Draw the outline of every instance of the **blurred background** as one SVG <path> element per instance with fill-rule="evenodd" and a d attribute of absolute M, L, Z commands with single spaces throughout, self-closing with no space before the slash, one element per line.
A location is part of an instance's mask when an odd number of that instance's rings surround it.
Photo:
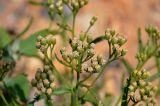
<path fill-rule="evenodd" d="M 90 19 L 94 16 L 98 16 L 98 20 L 96 24 L 90 32 L 94 38 L 95 37 L 104 34 L 105 28 L 112 27 L 118 32 L 125 36 L 128 40 L 127 44 L 123 47 L 129 51 L 125 57 L 135 68 L 137 62 L 135 56 L 137 49 L 137 29 L 140 28 L 142 29 L 142 36 L 145 41 L 146 35 L 144 28 L 149 25 L 154 25 L 160 28 L 160 0 L 90 0 L 90 2 L 86 7 L 82 8 L 78 15 L 76 24 L 76 28 L 77 32 L 84 30 L 88 27 Z M 39 6 L 34 6 L 29 4 L 27 0 L 0 0 L 0 27 L 4 28 L 13 36 L 20 32 L 27 24 L 31 16 L 33 17 L 33 22 L 31 27 L 28 31 L 23 38 L 24 39 L 31 35 L 32 33 L 48 27 L 49 19 L 46 8 Z M 112 63 L 109 68 L 106 72 L 103 79 L 106 83 L 102 90 L 110 93 L 114 95 L 119 95 L 120 81 L 122 74 L 125 73 L 123 65 L 119 61 L 115 61 L 117 62 Z M 19 73 L 25 72 L 28 76 L 29 79 L 32 79 L 37 68 L 42 66 L 41 62 L 38 59 L 26 57 L 22 57 L 18 62 L 15 71 Z M 104 56 L 107 54 L 107 43 L 101 42 L 105 44 L 105 45 L 99 44 L 96 47 L 96 51 Z M 56 27 L 56 23 L 53 22 L 53 28 Z M 60 43 L 56 48 L 61 48 Z M 63 70 L 63 68 L 60 64 L 59 68 Z M 48 1 L 46 0 L 34 0 L 37 1 Z"/>

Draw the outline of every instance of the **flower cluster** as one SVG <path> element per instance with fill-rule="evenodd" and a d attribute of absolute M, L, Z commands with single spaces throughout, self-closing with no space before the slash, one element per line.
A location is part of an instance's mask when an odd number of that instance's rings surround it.
<path fill-rule="evenodd" d="M 2 80 L 4 78 L 8 71 L 12 70 L 15 66 L 15 62 L 13 61 L 5 60 L 1 60 L 0 63 L 0 80 Z"/>
<path fill-rule="evenodd" d="M 105 38 L 108 42 L 110 47 L 111 47 L 111 51 L 112 50 L 110 55 L 111 57 L 109 58 L 117 58 L 125 55 L 127 51 L 123 49 L 121 50 L 120 51 L 120 47 L 125 44 L 127 40 L 123 37 L 122 36 L 118 36 L 119 34 L 114 31 L 116 30 L 110 29 L 106 29 L 105 34 Z"/>
<path fill-rule="evenodd" d="M 49 47 L 52 48 L 53 48 L 56 43 L 56 41 L 55 37 L 54 37 L 51 35 L 49 35 L 45 37 L 43 37 L 39 35 L 37 38 L 36 46 L 38 50 L 39 49 L 42 53 L 46 53 Z"/>
<path fill-rule="evenodd" d="M 42 69 L 38 69 L 35 75 L 35 76 L 34 80 L 33 78 L 31 82 L 32 86 L 38 88 L 36 89 L 42 93 L 44 93 L 49 96 L 52 95 L 53 91 L 55 88 L 54 76 L 52 72 L 50 67 L 47 65 L 46 65 L 42 71 Z"/>
<path fill-rule="evenodd" d="M 52 0 L 48 0 L 49 7 L 49 11 L 52 15 L 54 11 L 55 12 L 59 14 L 60 15 L 62 15 L 64 8 L 65 5 L 69 7 L 71 10 L 71 11 L 76 12 L 81 8 L 87 4 L 88 2 L 88 0 L 60 0 L 56 1 Z"/>
<path fill-rule="evenodd" d="M 99 71 L 101 68 L 106 62 L 106 60 L 104 60 L 101 56 L 98 56 L 94 57 L 91 59 L 89 64 L 91 65 L 89 67 L 88 63 L 84 63 L 83 66 L 84 71 L 88 72 L 89 73 L 95 73 L 99 72 Z"/>
<path fill-rule="evenodd" d="M 150 37 L 158 39 L 160 38 L 160 30 L 156 27 L 150 26 L 146 28 L 146 31 Z"/>
<path fill-rule="evenodd" d="M 73 51 L 67 51 L 65 47 L 60 50 L 62 57 L 63 58 L 65 62 L 70 63 L 74 60 L 79 60 L 80 58 L 82 63 L 92 58 L 95 54 L 94 50 L 95 44 L 93 43 L 89 43 L 90 40 L 89 39 L 89 37 L 87 37 L 88 39 L 85 41 L 81 40 L 77 38 L 73 38 L 70 42 L 70 43 L 72 50 Z"/>
<path fill-rule="evenodd" d="M 149 72 L 143 69 L 144 70 L 134 70 L 132 74 L 132 78 L 133 78 L 131 81 L 131 85 L 129 87 L 129 98 L 127 99 L 131 99 L 134 103 L 137 103 L 142 102 L 147 103 L 151 105 L 155 104 L 155 100 L 154 98 L 156 90 L 157 92 L 157 87 L 154 87 L 151 82 L 147 82 L 146 80 L 149 76 Z"/>

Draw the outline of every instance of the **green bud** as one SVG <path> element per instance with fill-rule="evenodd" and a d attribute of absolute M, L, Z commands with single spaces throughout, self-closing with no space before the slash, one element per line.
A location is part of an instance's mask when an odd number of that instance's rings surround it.
<path fill-rule="evenodd" d="M 144 87 L 146 84 L 147 83 L 143 80 L 139 80 L 139 83 L 140 87 Z"/>
<path fill-rule="evenodd" d="M 43 80 L 47 78 L 47 74 L 43 72 L 42 74 L 41 72 L 41 77 Z"/>
<path fill-rule="evenodd" d="M 71 5 L 72 5 L 74 11 L 79 9 L 80 7 L 78 2 L 76 1 L 72 1 Z"/>
<path fill-rule="evenodd" d="M 142 73 L 141 71 L 138 71 L 137 74 L 138 77 L 141 77 Z"/>
<path fill-rule="evenodd" d="M 156 92 L 158 89 L 159 88 L 155 86 L 152 88 L 153 92 Z"/>
<path fill-rule="evenodd" d="M 56 40 L 53 36 L 50 40 L 53 46 L 54 45 L 56 44 Z"/>
<path fill-rule="evenodd" d="M 54 4 L 52 4 L 49 6 L 49 9 L 52 13 L 55 9 Z"/>
<path fill-rule="evenodd" d="M 120 55 L 121 53 L 121 57 L 122 56 L 126 55 L 127 51 L 127 50 L 122 49 Z"/>
<path fill-rule="evenodd" d="M 53 82 L 54 80 L 54 75 L 50 74 L 49 77 L 49 81 Z"/>
<path fill-rule="evenodd" d="M 34 88 L 35 87 L 37 86 L 37 80 L 36 79 L 32 79 L 31 84 Z"/>
<path fill-rule="evenodd" d="M 132 85 L 135 89 L 137 86 L 137 82 L 132 82 Z"/>
<path fill-rule="evenodd" d="M 143 95 L 145 94 L 145 91 L 142 87 L 140 90 L 140 94 Z"/>
<path fill-rule="evenodd" d="M 56 84 L 52 82 L 50 85 L 50 89 L 51 87 L 53 91 L 54 90 L 56 86 Z"/>
<path fill-rule="evenodd" d="M 143 98 L 142 99 L 145 101 L 149 98 L 145 95 L 141 97 Z"/>
<path fill-rule="evenodd" d="M 37 42 L 41 42 L 41 41 L 43 37 L 39 35 L 37 38 Z"/>
<path fill-rule="evenodd" d="M 42 69 L 38 69 L 38 71 L 37 71 L 35 76 L 36 80 L 40 80 L 41 76 L 41 71 L 40 70 Z"/>
<path fill-rule="evenodd" d="M 129 89 L 130 91 L 134 91 L 134 87 L 131 85 L 130 84 Z"/>
<path fill-rule="evenodd" d="M 47 74 L 50 75 L 52 75 L 54 73 L 50 70 L 48 70 Z"/>
<path fill-rule="evenodd" d="M 38 83 L 37 85 L 37 89 L 41 91 L 41 90 L 43 87 L 43 83 Z"/>
<path fill-rule="evenodd" d="M 48 79 L 44 79 L 46 80 L 43 80 L 43 84 L 45 87 L 49 87 L 49 83 Z"/>
<path fill-rule="evenodd" d="M 93 16 L 90 22 L 90 25 L 93 26 L 97 20 L 97 17 L 94 16 L 94 18 Z"/>

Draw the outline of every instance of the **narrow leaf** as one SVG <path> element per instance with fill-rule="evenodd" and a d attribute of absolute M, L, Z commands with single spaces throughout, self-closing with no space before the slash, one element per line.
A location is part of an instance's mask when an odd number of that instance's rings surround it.
<path fill-rule="evenodd" d="M 70 93 L 72 91 L 70 89 L 63 87 L 58 88 L 54 89 L 54 90 L 53 94 L 56 95 L 63 95 L 67 93 Z"/>
<path fill-rule="evenodd" d="M 11 41 L 12 40 L 8 32 L 6 31 L 4 31 L 6 30 L 1 27 L 0 28 L 0 48 L 2 48 L 8 45 Z"/>

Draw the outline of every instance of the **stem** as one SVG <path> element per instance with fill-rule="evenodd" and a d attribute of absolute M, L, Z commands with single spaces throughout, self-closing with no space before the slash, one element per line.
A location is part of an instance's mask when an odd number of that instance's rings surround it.
<path fill-rule="evenodd" d="M 4 96 L 2 91 L 0 89 L 0 96 L 2 99 L 5 105 L 5 106 L 9 106 L 9 105 Z"/>
<path fill-rule="evenodd" d="M 77 12 L 73 13 L 73 18 L 72 31 L 72 37 L 75 37 L 75 24 Z"/>
<path fill-rule="evenodd" d="M 93 81 L 90 86 L 87 90 L 82 97 L 82 98 L 86 96 L 84 95 L 87 94 L 93 86 L 103 73 L 105 68 L 106 68 L 111 61 L 108 61 L 102 68 L 99 74 L 98 75 Z"/>

